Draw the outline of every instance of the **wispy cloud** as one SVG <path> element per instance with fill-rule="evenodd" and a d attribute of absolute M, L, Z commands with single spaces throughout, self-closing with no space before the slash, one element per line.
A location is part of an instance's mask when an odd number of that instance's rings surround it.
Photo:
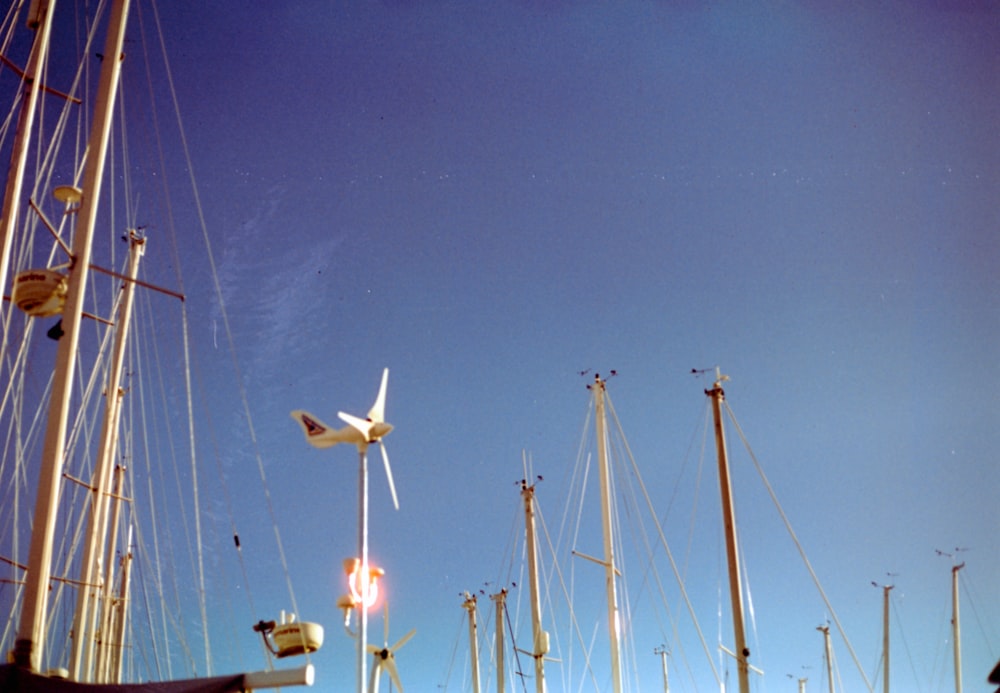
<path fill-rule="evenodd" d="M 316 240 L 314 234 L 296 234 L 293 219 L 299 215 L 286 205 L 290 193 L 285 185 L 274 185 L 264 194 L 250 216 L 227 234 L 218 269 L 220 290 L 231 320 L 234 312 L 240 312 L 240 325 L 250 326 L 234 336 L 242 359 L 249 366 L 269 364 L 296 352 L 303 321 L 308 320 L 310 313 L 321 311 L 328 298 L 328 267 L 347 237 L 347 232 L 334 232 L 323 240 Z M 213 319 L 221 318 L 221 314 L 213 314 Z"/>

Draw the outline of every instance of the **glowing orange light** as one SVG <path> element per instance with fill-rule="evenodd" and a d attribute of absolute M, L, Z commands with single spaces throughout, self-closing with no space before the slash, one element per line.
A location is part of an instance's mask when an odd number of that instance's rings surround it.
<path fill-rule="evenodd" d="M 348 575 L 348 585 L 352 599 L 359 605 L 367 610 L 374 605 L 378 597 L 378 579 L 384 575 L 384 569 L 369 565 L 366 574 L 362 568 L 361 561 L 357 559 L 346 559 L 345 568 Z"/>

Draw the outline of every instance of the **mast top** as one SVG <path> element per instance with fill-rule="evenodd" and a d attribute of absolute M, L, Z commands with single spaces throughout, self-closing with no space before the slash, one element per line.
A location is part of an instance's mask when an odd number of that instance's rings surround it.
<path fill-rule="evenodd" d="M 715 367 L 716 379 L 713 386 L 716 388 L 721 389 L 721 384 L 729 380 L 729 376 L 721 373 L 721 368 L 718 366 Z"/>
<path fill-rule="evenodd" d="M 700 369 L 692 368 L 690 372 L 696 376 L 704 375 L 713 370 L 715 371 L 715 379 L 712 388 L 705 390 L 705 394 L 710 396 L 717 393 L 721 394 L 724 398 L 724 393 L 722 389 L 722 383 L 729 380 L 729 376 L 721 373 L 721 369 L 718 365 L 713 368 Z"/>
<path fill-rule="evenodd" d="M 607 381 L 607 378 L 602 378 L 600 373 L 595 373 L 593 383 L 587 385 L 587 390 L 597 387 L 601 388 L 603 390 Z M 610 369 L 610 378 L 619 375 L 615 369 Z M 589 369 L 580 372 L 580 375 L 585 375 L 591 371 Z"/>

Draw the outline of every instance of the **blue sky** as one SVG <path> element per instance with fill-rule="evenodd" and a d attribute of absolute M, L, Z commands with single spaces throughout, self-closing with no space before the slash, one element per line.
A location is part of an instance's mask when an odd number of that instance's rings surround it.
<path fill-rule="evenodd" d="M 460 592 L 503 579 L 505 541 L 518 517 L 522 450 L 544 478 L 537 495 L 552 526 L 560 518 L 590 399 L 581 371 L 618 372 L 608 388 L 649 491 L 671 505 L 669 537 L 681 546 L 695 536 L 688 582 L 711 647 L 716 646 L 720 548 L 712 451 L 698 492 L 694 487 L 709 382 L 689 371 L 719 365 L 728 376 L 727 397 L 873 682 L 880 645 L 881 594 L 869 582 L 894 580 L 894 688 L 924 692 L 950 686 L 949 562 L 933 550 L 967 546 L 963 613 L 966 686 L 977 687 L 1000 656 L 999 528 L 995 513 L 1000 320 L 1000 134 L 1000 10 L 987 2 L 866 4 L 630 2 L 500 2 L 487 8 L 455 2 L 170 3 L 159 8 L 219 279 L 300 613 L 327 626 L 316 690 L 345 691 L 354 671 L 352 643 L 339 629 L 340 560 L 355 553 L 356 461 L 353 449 L 312 450 L 287 413 L 302 407 L 333 423 L 337 410 L 366 413 L 384 367 L 390 367 L 387 417 L 397 428 L 387 440 L 402 509 L 393 512 L 377 458 L 372 460 L 371 552 L 387 571 L 393 638 L 418 629 L 397 660 L 407 690 L 468 690 Z M 821 686 L 822 639 L 815 630 L 828 616 L 733 432 L 737 502 L 765 676 L 755 690 L 796 690 L 787 673 Z M 237 424 L 242 414 L 220 376 L 230 365 L 218 352 L 222 318 L 201 254 L 179 241 L 192 321 L 209 406 L 219 415 L 226 480 L 237 499 L 259 497 L 260 477 Z M 658 685 L 659 665 L 651 650 L 662 643 L 687 654 L 691 671 L 673 676 L 676 690 L 716 689 L 696 640 L 676 643 L 655 624 L 636 623 L 642 689 Z M 245 552 L 274 539 L 261 503 L 236 503 Z M 258 608 L 288 608 L 282 576 L 265 570 L 269 548 L 260 550 Z M 862 687 L 847 651 L 834 641 L 845 689 Z M 191 208 L 178 212 L 178 228 L 198 227 Z M 676 584 L 662 564 L 672 610 L 678 605 Z M 606 676 L 602 650 L 595 647 L 594 668 Z M 698 499 L 696 530 L 686 528 Z"/>
<path fill-rule="evenodd" d="M 897 654 L 898 685 L 930 688 L 948 668 L 940 661 L 950 565 L 933 548 L 969 545 L 969 579 L 978 578 L 983 622 L 995 622 L 996 521 L 988 510 L 998 479 L 990 453 L 998 400 L 981 385 L 996 376 L 997 300 L 997 13 L 986 6 L 944 9 L 927 4 L 832 10 L 801 3 L 776 3 L 752 10 L 730 5 L 505 3 L 488 11 L 447 3 L 295 7 L 261 21 L 238 17 L 229 41 L 190 49 L 204 74 L 197 97 L 221 104 L 192 130 L 213 152 L 200 170 L 210 194 L 234 200 L 209 212 L 224 234 L 234 309 L 254 304 L 262 314 L 241 328 L 255 341 L 243 354 L 259 396 L 275 470 L 287 463 L 292 488 L 306 479 L 332 518 L 313 540 L 331 548 L 331 565 L 352 551 L 354 454 L 291 448 L 283 410 L 303 406 L 330 418 L 339 408 L 367 409 L 383 365 L 391 368 L 388 413 L 398 429 L 388 441 L 403 506 L 389 512 L 383 480 L 373 476 L 372 549 L 389 570 L 394 630 L 419 629 L 399 658 L 404 678 L 417 688 L 443 684 L 461 613 L 458 592 L 497 578 L 502 539 L 516 510 L 522 448 L 548 480 L 562 477 L 573 458 L 588 397 L 580 369 L 618 369 L 612 392 L 639 460 L 668 489 L 705 398 L 689 369 L 720 364 L 733 378 L 729 396 L 872 677 L 878 646 L 880 595 L 869 583 L 897 571 L 896 607 L 914 663 Z M 775 540 L 753 537 L 749 584 L 781 586 L 769 602 L 756 598 L 769 675 L 761 690 L 783 690 L 798 665 L 818 684 L 824 606 L 803 598 L 803 625 L 788 617 L 783 593 L 812 590 L 777 524 L 764 524 Z M 967 678 L 980 681 L 995 654 L 968 639 Z M 710 600 L 703 618 L 715 632 L 717 536 L 711 536 Z M 333 633 L 329 646 L 345 669 L 350 647 Z M 842 648 L 837 659 L 848 683 L 856 674 Z M 260 276 L 269 276 L 265 300 L 250 296 Z M 656 682 L 656 659 L 649 656 L 643 681 Z M 751 520 L 765 513 L 739 503 Z M 306 575 L 326 577 L 306 560 Z"/>

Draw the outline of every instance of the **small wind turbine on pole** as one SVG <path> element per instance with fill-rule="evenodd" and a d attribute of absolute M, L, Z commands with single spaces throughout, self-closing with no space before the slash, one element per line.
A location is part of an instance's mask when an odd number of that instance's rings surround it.
<path fill-rule="evenodd" d="M 377 397 L 366 418 L 360 418 L 344 412 L 338 412 L 338 417 L 349 425 L 335 430 L 307 411 L 299 410 L 291 411 L 291 417 L 301 425 L 308 443 L 316 448 L 328 448 L 340 443 L 350 443 L 356 445 L 359 455 L 359 519 L 358 549 L 360 562 L 360 579 L 361 591 L 357 659 L 358 693 L 365 693 L 367 634 L 367 609 L 371 605 L 367 598 L 370 585 L 368 555 L 368 480 L 367 451 L 370 444 L 379 443 L 390 490 L 395 508 L 399 508 L 388 456 L 382 439 L 393 430 L 393 426 L 385 421 L 384 414 L 388 372 L 385 367 Z"/>
<path fill-rule="evenodd" d="M 368 645 L 366 650 L 374 656 L 374 662 L 369 683 L 369 693 L 379 693 L 380 675 L 383 668 L 387 671 L 396 690 L 402 693 L 403 689 L 395 662 L 395 653 L 415 635 L 416 630 L 412 629 L 403 637 L 390 647 L 388 643 L 389 617 L 388 603 L 383 606 L 384 630 L 384 646 L 380 648 L 373 644 Z"/>

